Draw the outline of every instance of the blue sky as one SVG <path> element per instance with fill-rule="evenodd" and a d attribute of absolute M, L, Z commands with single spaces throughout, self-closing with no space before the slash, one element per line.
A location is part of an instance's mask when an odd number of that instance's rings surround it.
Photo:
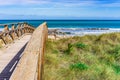
<path fill-rule="evenodd" d="M 0 0 L 0 19 L 120 19 L 120 0 Z"/>

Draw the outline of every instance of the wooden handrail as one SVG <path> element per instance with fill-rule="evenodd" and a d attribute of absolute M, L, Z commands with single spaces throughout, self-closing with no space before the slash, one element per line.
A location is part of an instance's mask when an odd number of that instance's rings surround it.
<path fill-rule="evenodd" d="M 44 61 L 44 53 L 46 40 L 48 36 L 48 29 L 46 23 L 41 24 L 38 28 L 37 27 L 33 33 L 31 38 L 26 47 L 20 60 L 10 79 L 11 80 L 42 80 L 43 65 Z"/>
<path fill-rule="evenodd" d="M 9 43 L 10 42 L 14 41 L 16 37 L 18 38 L 24 34 L 27 33 L 33 33 L 33 32 L 35 28 L 29 24 L 25 22 L 21 22 L 17 23 L 10 23 L 4 24 L 0 24 L 0 26 L 4 26 L 4 32 L 3 30 L 0 34 L 0 39 L 2 39 L 2 41 L 3 41 L 5 45 Z M 8 26 L 8 25 L 11 26 L 11 31 Z M 15 30 L 15 26 L 16 24 L 17 28 Z"/>

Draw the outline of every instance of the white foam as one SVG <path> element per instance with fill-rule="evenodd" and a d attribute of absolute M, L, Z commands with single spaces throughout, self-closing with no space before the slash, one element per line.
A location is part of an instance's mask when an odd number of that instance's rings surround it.
<path fill-rule="evenodd" d="M 0 28 L 0 31 L 3 31 L 4 29 L 5 28 Z M 8 29 L 11 30 L 11 28 Z"/>
<path fill-rule="evenodd" d="M 64 28 L 60 29 L 59 27 L 58 31 L 67 33 L 71 33 L 67 35 L 74 35 L 75 37 L 75 35 L 79 36 L 84 35 L 92 35 L 90 34 L 94 35 L 98 35 L 100 34 L 109 33 L 120 32 L 120 28 L 112 28 L 104 29 L 104 27 L 101 31 L 101 29 L 97 29 L 97 28 L 92 30 L 92 28 L 87 29 L 85 28 L 66 28 L 62 29 Z"/>
<path fill-rule="evenodd" d="M 0 28 L 0 31 L 3 31 L 4 28 Z"/>

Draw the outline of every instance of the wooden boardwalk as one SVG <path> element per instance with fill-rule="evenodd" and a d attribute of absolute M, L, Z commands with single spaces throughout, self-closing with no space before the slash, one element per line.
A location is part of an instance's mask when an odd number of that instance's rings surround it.
<path fill-rule="evenodd" d="M 42 24 L 35 29 L 34 27 L 29 24 L 25 23 L 12 23 L 12 27 L 10 31 L 8 27 L 9 24 L 3 24 L 4 28 L 4 31 L 0 33 L 0 39 L 2 40 L 2 44 L 3 44 L 7 47 L 0 49 L 0 80 L 41 80 L 43 79 L 42 75 L 43 71 L 44 57 L 45 44 L 48 36 L 48 31 L 47 24 L 45 23 Z M 17 27 L 15 30 L 15 25 L 17 25 Z M 1 23 L 0 26 L 2 26 Z"/>
<path fill-rule="evenodd" d="M 6 80 L 4 79 L 8 80 L 10 77 L 10 76 L 18 62 L 22 55 L 23 49 L 24 51 L 25 46 L 30 39 L 31 35 L 22 35 L 24 36 L 20 37 L 21 38 L 15 41 L 13 41 L 15 42 L 7 46 L 9 47 L 6 48 L 2 48 L 4 49 L 0 50 L 0 80 Z"/>

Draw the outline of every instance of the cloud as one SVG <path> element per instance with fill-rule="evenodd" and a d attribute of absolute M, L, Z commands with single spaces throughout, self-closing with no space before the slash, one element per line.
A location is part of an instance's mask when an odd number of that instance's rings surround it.
<path fill-rule="evenodd" d="M 101 0 L 103 1 L 99 0 L 0 0 L 0 6 L 15 5 L 19 6 L 24 5 L 29 5 L 27 6 L 36 5 L 40 5 L 38 6 L 45 5 L 43 4 L 49 5 L 53 7 L 63 7 L 61 6 L 68 7 L 84 7 L 88 6 L 101 7 L 120 7 L 120 1 L 118 0 Z"/>
<path fill-rule="evenodd" d="M 119 13 L 120 13 L 119 8 L 115 8 L 118 7 L 120 7 L 120 1 L 113 1 L 109 2 L 106 0 L 107 1 L 101 0 L 103 1 L 99 0 L 68 0 L 70 1 L 66 0 L 43 0 L 45 1 L 41 0 L 3 0 L 5 1 L 1 0 L 0 1 L 0 3 L 1 7 L 0 5 L 1 10 L 0 13 L 4 14 L 4 18 L 3 16 L 0 16 L 1 19 L 1 17 L 5 19 L 9 18 L 9 19 L 11 18 L 12 20 L 12 17 L 16 19 L 16 18 L 18 19 L 25 18 L 27 19 L 34 18 L 35 15 L 37 19 L 38 18 L 42 18 L 40 17 L 42 16 L 46 18 L 51 17 L 51 18 L 54 17 L 65 17 L 69 18 L 74 17 L 95 17 L 93 16 L 100 17 L 106 17 L 104 16 L 112 17 L 110 16 L 114 17 L 118 17 L 120 16 Z M 10 7 L 6 5 L 11 5 Z"/>
<path fill-rule="evenodd" d="M 118 0 L 115 1 L 111 0 L 107 0 L 109 1 L 105 0 L 101 1 L 103 0 L 99 1 L 101 0 L 85 0 L 87 1 L 83 0 L 85 1 L 72 2 L 62 3 L 60 3 L 67 7 L 76 7 L 74 6 L 79 7 L 90 7 L 88 6 L 95 7 L 120 7 L 120 1 Z"/>
<path fill-rule="evenodd" d="M 14 3 L 12 2 L 16 3 L 14 1 L 16 0 L 0 0 L 0 5 L 2 6 L 5 5 L 9 5 Z"/>
<path fill-rule="evenodd" d="M 0 6 L 13 5 L 18 5 L 31 4 L 45 4 L 49 2 L 50 1 L 45 0 L 47 1 L 41 0 L 0 0 Z"/>
<path fill-rule="evenodd" d="M 24 4 L 46 4 L 51 2 L 49 1 L 45 0 L 47 1 L 43 0 L 23 0 Z"/>
<path fill-rule="evenodd" d="M 100 5 L 103 7 L 120 7 L 120 2 L 115 2 L 117 3 L 106 4 Z"/>

